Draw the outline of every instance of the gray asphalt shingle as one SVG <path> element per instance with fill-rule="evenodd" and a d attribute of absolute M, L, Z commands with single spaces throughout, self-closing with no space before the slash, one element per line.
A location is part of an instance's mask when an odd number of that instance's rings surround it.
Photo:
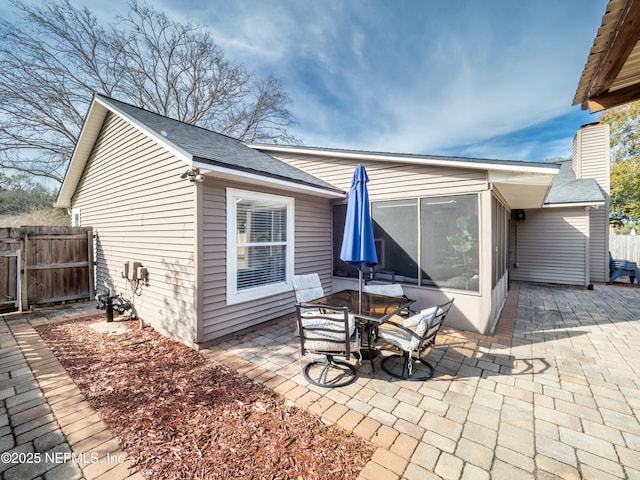
<path fill-rule="evenodd" d="M 229 168 L 235 170 L 307 185 L 318 188 L 338 192 L 342 190 L 318 178 L 269 155 L 249 147 L 238 140 L 191 124 L 186 123 L 121 102 L 102 95 L 96 95 L 103 101 L 148 129 L 162 135 L 163 140 L 175 146 L 191 155 L 195 161 L 202 163 Z"/>
<path fill-rule="evenodd" d="M 605 198 L 596 181 L 592 178 L 584 179 L 576 179 L 571 160 L 557 162 L 561 168 L 549 192 L 545 201 L 545 205 L 564 204 L 569 204 L 573 203 L 580 204 L 588 203 L 601 204 L 605 202 Z"/>

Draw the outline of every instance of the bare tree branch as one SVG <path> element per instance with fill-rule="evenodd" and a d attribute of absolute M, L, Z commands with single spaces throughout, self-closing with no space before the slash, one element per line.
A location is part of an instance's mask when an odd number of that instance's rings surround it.
<path fill-rule="evenodd" d="M 287 107 L 289 100 L 278 79 L 257 79 L 240 65 L 227 60 L 207 30 L 191 23 L 183 24 L 172 21 L 164 14 L 137 0 L 131 1 L 129 13 L 110 25 L 102 26 L 88 9 L 75 7 L 67 0 L 46 0 L 39 6 L 28 5 L 21 0 L 9 0 L 21 16 L 15 23 L 0 21 L 0 167 L 25 172 L 61 182 L 93 94 L 99 92 L 173 118 L 217 131 L 245 141 L 297 142 L 287 131 L 295 123 Z"/>

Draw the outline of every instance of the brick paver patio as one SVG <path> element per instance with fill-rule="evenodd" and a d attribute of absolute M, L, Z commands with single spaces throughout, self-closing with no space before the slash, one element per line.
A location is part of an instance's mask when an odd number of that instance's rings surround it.
<path fill-rule="evenodd" d="M 379 369 L 372 375 L 368 362 L 361 363 L 355 384 L 337 389 L 325 389 L 309 385 L 300 374 L 299 344 L 290 318 L 211 348 L 208 356 L 264 382 L 290 401 L 374 443 L 379 448 L 359 477 L 364 480 L 393 479 L 467 479 L 640 478 L 640 424 L 637 417 L 640 410 L 640 287 L 597 285 L 594 290 L 572 287 L 516 284 L 512 288 L 493 338 L 445 329 L 428 357 L 436 366 L 435 378 L 423 383 L 394 380 Z"/>
<path fill-rule="evenodd" d="M 596 285 L 594 290 L 572 287 L 514 284 L 495 335 L 489 337 L 445 329 L 428 358 L 436 365 L 436 377 L 424 383 L 393 380 L 378 367 L 374 375 L 367 361 L 360 364 L 356 383 L 337 389 L 322 389 L 306 383 L 299 370 L 307 359 L 300 359 L 293 318 L 283 319 L 203 351 L 205 356 L 268 386 L 289 401 L 372 442 L 378 447 L 359 477 L 363 480 L 398 479 L 554 479 L 633 479 L 640 476 L 640 287 Z M 48 454 L 48 462 L 0 463 L 1 479 L 143 478 L 140 474 L 130 475 L 126 455 L 30 325 L 91 311 L 81 304 L 21 315 L 4 315 L 0 324 L 0 452 L 15 454 Z M 81 454 L 93 454 L 102 461 L 81 461 Z"/>

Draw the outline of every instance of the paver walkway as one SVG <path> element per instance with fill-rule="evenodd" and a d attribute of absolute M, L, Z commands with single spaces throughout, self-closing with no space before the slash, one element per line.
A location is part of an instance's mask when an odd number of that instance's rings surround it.
<path fill-rule="evenodd" d="M 3 480 L 59 479 L 70 480 L 83 478 L 107 480 L 142 479 L 142 474 L 130 475 L 126 455 L 98 415 L 88 404 L 78 388 L 31 325 L 95 313 L 95 303 L 80 303 L 39 310 L 33 313 L 3 315 L 0 324 L 0 460 L 0 475 Z"/>
<path fill-rule="evenodd" d="M 379 369 L 373 375 L 367 362 L 359 366 L 357 382 L 344 388 L 324 389 L 309 385 L 300 374 L 299 346 L 292 319 L 285 319 L 203 351 L 206 356 L 274 389 L 289 401 L 372 442 L 378 447 L 359 477 L 363 480 L 406 479 L 640 479 L 640 288 L 598 285 L 591 291 L 583 288 L 514 284 L 495 336 L 488 337 L 447 329 L 428 356 L 436 365 L 436 376 L 428 382 L 395 381 Z M 12 454 L 17 460 L 39 454 L 48 461 L 0 463 L 1 479 L 74 478 L 129 479 L 129 463 L 115 440 L 30 325 L 72 315 L 95 313 L 94 304 L 78 304 L 16 316 L 4 315 L 0 324 L 0 452 Z"/>

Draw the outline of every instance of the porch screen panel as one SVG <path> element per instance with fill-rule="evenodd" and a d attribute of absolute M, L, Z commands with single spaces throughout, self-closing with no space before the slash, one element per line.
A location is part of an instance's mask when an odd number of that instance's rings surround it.
<path fill-rule="evenodd" d="M 286 281 L 287 218 L 287 204 L 264 200 L 248 199 L 240 199 L 237 203 L 237 287 L 238 291 L 258 286 L 266 285 Z"/>
<path fill-rule="evenodd" d="M 478 196 L 474 195 L 464 195 L 424 198 L 420 199 L 421 215 L 420 223 L 421 233 L 421 248 L 422 285 L 475 291 L 479 291 Z"/>
<path fill-rule="evenodd" d="M 418 223 L 418 206 L 417 199 L 409 199 L 407 200 L 376 202 L 372 204 L 372 215 L 375 241 L 379 264 L 373 269 L 391 272 L 395 281 L 405 283 L 418 284 L 418 263 L 419 259 L 418 238 L 416 227 Z"/>
<path fill-rule="evenodd" d="M 493 251 L 492 274 L 492 288 L 494 288 L 507 271 L 508 261 L 508 233 L 509 217 L 508 212 L 504 206 L 494 197 L 492 197 L 492 247 Z"/>

